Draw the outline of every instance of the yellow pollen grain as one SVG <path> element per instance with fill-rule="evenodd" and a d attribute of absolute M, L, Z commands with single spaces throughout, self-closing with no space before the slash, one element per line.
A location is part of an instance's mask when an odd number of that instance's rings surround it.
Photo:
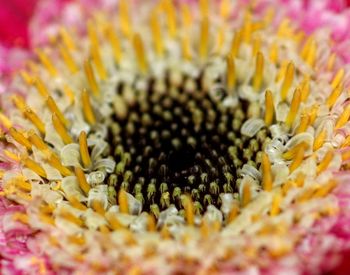
<path fill-rule="evenodd" d="M 3 126 L 8 129 L 12 127 L 12 123 L 8 117 L 2 113 L 0 111 L 0 121 Z"/>
<path fill-rule="evenodd" d="M 84 224 L 84 222 L 78 217 L 71 213 L 66 210 L 62 210 L 60 214 L 60 216 L 70 222 L 75 224 L 80 227 L 82 227 Z"/>
<path fill-rule="evenodd" d="M 294 69 L 295 71 L 294 64 L 291 62 L 289 62 L 286 69 L 285 74 L 285 75 L 281 88 L 280 93 L 282 102 L 283 101 L 285 101 L 287 97 L 288 93 L 289 90 L 293 82 L 294 76 Z"/>
<path fill-rule="evenodd" d="M 113 52 L 114 59 L 116 63 L 116 64 L 120 64 L 122 57 L 122 51 L 120 46 L 120 42 L 118 37 L 114 29 L 112 24 L 109 24 L 107 27 L 106 32 L 106 36 L 112 48 Z"/>
<path fill-rule="evenodd" d="M 27 214 L 21 212 L 18 212 L 14 213 L 12 217 L 14 221 L 18 221 L 24 224 L 29 225 L 29 218 Z"/>
<path fill-rule="evenodd" d="M 242 33 L 240 31 L 236 31 L 234 34 L 234 36 L 231 44 L 230 53 L 233 57 L 237 57 L 241 43 L 242 39 Z"/>
<path fill-rule="evenodd" d="M 80 167 L 75 167 L 75 174 L 77 178 L 79 187 L 81 188 L 86 195 L 88 194 L 91 188 L 86 179 L 85 175 L 83 171 Z"/>
<path fill-rule="evenodd" d="M 345 73 L 345 70 L 342 68 L 338 70 L 333 79 L 331 83 L 332 90 L 333 89 L 334 89 L 342 83 Z"/>
<path fill-rule="evenodd" d="M 234 88 L 236 83 L 236 79 L 235 66 L 234 58 L 232 55 L 228 55 L 226 59 L 227 68 L 226 75 L 227 87 L 229 91 L 232 91 Z"/>
<path fill-rule="evenodd" d="M 231 1 L 229 0 L 222 0 L 220 3 L 220 8 L 219 6 L 220 12 L 220 16 L 225 20 L 227 20 L 230 14 L 232 6 L 231 5 Z"/>
<path fill-rule="evenodd" d="M 310 76 L 306 75 L 305 76 L 301 85 L 301 100 L 302 102 L 306 102 L 310 93 Z"/>
<path fill-rule="evenodd" d="M 273 183 L 273 179 L 271 170 L 271 166 L 269 158 L 267 154 L 263 152 L 262 157 L 262 186 L 264 191 L 268 191 L 268 192 L 272 190 Z"/>
<path fill-rule="evenodd" d="M 43 50 L 37 48 L 36 53 L 38 56 L 40 61 L 44 66 L 52 77 L 56 77 L 58 74 L 57 70 L 54 66 L 52 62 L 49 57 L 45 54 Z"/>
<path fill-rule="evenodd" d="M 244 207 L 249 204 L 249 203 L 251 200 L 252 196 L 251 192 L 251 188 L 250 188 L 249 184 L 245 184 L 243 188 L 242 196 L 241 201 L 241 205 Z"/>
<path fill-rule="evenodd" d="M 260 52 L 258 52 L 256 56 L 256 62 L 255 71 L 253 79 L 253 87 L 255 91 L 259 91 L 261 88 L 263 80 L 264 66 L 264 57 L 262 53 Z"/>
<path fill-rule="evenodd" d="M 85 118 L 90 125 L 94 125 L 96 122 L 95 116 L 93 111 L 88 92 L 85 90 L 83 90 L 81 94 L 82 105 L 83 109 L 83 113 Z"/>
<path fill-rule="evenodd" d="M 127 214 L 129 213 L 129 209 L 128 202 L 127 193 L 123 190 L 121 189 L 118 194 L 118 198 L 119 208 L 121 213 Z"/>
<path fill-rule="evenodd" d="M 299 125 L 297 129 L 296 128 L 296 133 L 299 134 L 305 132 L 307 128 L 309 125 L 309 120 L 310 122 L 309 115 L 305 113 L 303 113 L 300 118 Z"/>
<path fill-rule="evenodd" d="M 181 39 L 181 43 L 182 55 L 184 59 L 190 61 L 192 58 L 191 47 L 189 35 L 187 32 L 184 32 Z"/>
<path fill-rule="evenodd" d="M 202 20 L 200 28 L 199 47 L 199 54 L 200 58 L 204 60 L 208 55 L 209 47 L 209 21 L 208 17 L 204 17 Z"/>
<path fill-rule="evenodd" d="M 271 46 L 270 48 L 269 55 L 270 61 L 275 65 L 278 60 L 278 45 L 275 41 Z"/>
<path fill-rule="evenodd" d="M 64 176 L 71 176 L 72 174 L 71 170 L 65 166 L 64 167 L 58 157 L 54 154 L 52 153 L 48 153 L 48 156 L 47 161 L 52 167 L 56 169 Z"/>
<path fill-rule="evenodd" d="M 301 90 L 298 88 L 296 88 L 296 90 L 294 92 L 290 107 L 290 109 L 286 118 L 286 122 L 285 120 L 286 125 L 288 128 L 292 127 L 293 124 L 299 109 L 300 104 L 301 100 Z"/>
<path fill-rule="evenodd" d="M 74 49 L 75 51 L 76 47 L 72 37 L 71 36 L 68 32 L 66 28 L 62 27 L 60 27 L 59 32 L 59 34 L 66 48 L 73 51 Z"/>
<path fill-rule="evenodd" d="M 350 115 L 350 104 L 348 104 L 345 108 L 344 110 L 340 115 L 336 123 L 335 128 L 336 129 L 338 129 L 342 127 L 349 121 Z"/>
<path fill-rule="evenodd" d="M 21 159 L 18 155 L 13 152 L 6 149 L 2 151 L 4 152 L 4 154 L 9 158 L 15 161 L 15 162 L 19 162 Z"/>
<path fill-rule="evenodd" d="M 49 96 L 46 101 L 46 103 L 51 112 L 51 113 L 56 114 L 61 123 L 66 127 L 70 124 L 69 123 L 67 119 L 66 119 L 61 111 L 54 100 L 51 96 Z"/>
<path fill-rule="evenodd" d="M 99 214 L 103 216 L 105 215 L 105 210 L 101 201 L 99 200 L 95 200 L 97 199 L 93 200 L 91 205 L 94 210 L 95 211 Z"/>
<path fill-rule="evenodd" d="M 68 49 L 64 46 L 63 45 L 59 46 L 59 51 L 62 58 L 65 64 L 71 73 L 76 73 L 79 69 L 79 68 L 72 56 Z"/>
<path fill-rule="evenodd" d="M 176 18 L 177 20 L 176 11 L 174 5 L 172 1 L 173 0 L 164 0 L 163 3 L 163 8 L 166 14 L 166 18 L 168 31 L 171 37 L 174 38 L 175 38 L 177 33 L 177 29 Z"/>
<path fill-rule="evenodd" d="M 274 195 L 272 201 L 270 210 L 270 214 L 271 216 L 275 216 L 279 214 L 280 212 L 280 206 L 282 199 L 282 198 L 281 194 L 277 193 L 275 194 Z"/>
<path fill-rule="evenodd" d="M 142 73 L 145 73 L 147 71 L 148 67 L 146 55 L 144 48 L 144 45 L 142 40 L 140 34 L 136 33 L 133 37 L 133 46 L 138 64 L 139 68 L 140 69 Z"/>
<path fill-rule="evenodd" d="M 21 161 L 24 166 L 33 171 L 40 176 L 44 178 L 48 177 L 47 176 L 45 171 L 39 164 L 28 157 L 25 157 L 21 158 Z"/>
<path fill-rule="evenodd" d="M 336 55 L 333 51 L 328 59 L 327 64 L 327 69 L 328 71 L 332 71 L 333 70 L 336 59 Z"/>
<path fill-rule="evenodd" d="M 313 151 L 316 151 L 322 147 L 325 141 L 327 135 L 327 131 L 325 129 L 321 129 L 323 130 L 319 132 L 319 134 L 315 137 L 313 147 Z"/>
<path fill-rule="evenodd" d="M 87 209 L 87 207 L 76 198 L 78 197 L 72 196 L 68 198 L 67 198 L 70 204 L 75 208 L 83 211 Z"/>
<path fill-rule="evenodd" d="M 93 69 L 89 60 L 86 60 L 84 63 L 84 71 L 90 88 L 94 96 L 97 97 L 100 95 L 100 92 L 95 75 Z"/>
<path fill-rule="evenodd" d="M 153 39 L 153 46 L 154 44 L 155 51 L 159 57 L 162 57 L 164 53 L 164 43 L 162 37 L 161 27 L 159 23 L 159 18 L 158 20 L 159 14 L 155 11 L 153 11 L 151 15 L 150 21 L 150 25 L 152 33 Z"/>
<path fill-rule="evenodd" d="M 194 214 L 195 214 L 194 210 L 194 206 L 192 200 L 189 196 L 187 196 L 184 198 L 183 207 L 184 205 L 185 215 L 186 221 L 188 225 L 193 226 L 194 224 Z"/>
<path fill-rule="evenodd" d="M 20 144 L 27 148 L 27 150 L 31 150 L 31 144 L 29 140 L 21 133 L 14 128 L 12 127 L 10 128 L 9 129 L 9 133 L 14 140 Z"/>
<path fill-rule="evenodd" d="M 340 95 L 341 95 L 343 88 L 343 86 L 341 85 L 339 85 L 334 88 L 329 96 L 326 101 L 327 106 L 331 109 L 336 102 Z"/>
<path fill-rule="evenodd" d="M 62 123 L 58 117 L 56 113 L 53 113 L 52 118 L 52 122 L 55 129 L 58 134 L 61 138 L 64 143 L 67 144 L 73 143 L 73 139 L 72 138 L 67 131 L 65 127 Z"/>
<path fill-rule="evenodd" d="M 294 172 L 300 165 L 302 162 L 304 158 L 305 147 L 304 146 L 300 146 L 297 151 L 293 159 L 291 164 L 290 165 L 289 169 L 290 173 Z"/>
<path fill-rule="evenodd" d="M 86 168 L 90 166 L 91 164 L 91 160 L 88 148 L 87 141 L 87 136 L 85 131 L 82 131 L 79 136 L 79 143 L 80 153 L 83 165 Z"/>
<path fill-rule="evenodd" d="M 332 150 L 331 150 L 327 152 L 320 163 L 318 164 L 317 169 L 317 174 L 321 173 L 322 172 L 328 167 L 334 156 L 334 154 Z"/>
<path fill-rule="evenodd" d="M 45 135 L 45 125 L 42 121 L 33 110 L 28 107 L 26 107 L 24 112 L 24 116 L 29 120 L 31 121 L 33 125 L 37 128 L 42 135 Z"/>

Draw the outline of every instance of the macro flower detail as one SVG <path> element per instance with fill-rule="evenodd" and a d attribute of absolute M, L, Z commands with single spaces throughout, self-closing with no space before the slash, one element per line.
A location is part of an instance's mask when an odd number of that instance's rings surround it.
<path fill-rule="evenodd" d="M 34 50 L 34 55 L 21 70 L 15 73 L 7 87 L 9 91 L 1 95 L 1 152 L 0 247 L 14 246 L 19 249 L 17 255 L 10 248 L 1 254 L 7 260 L 2 265 L 8 274 L 19 271 L 32 274 L 79 273 L 177 274 L 256 273 L 320 273 L 332 270 L 341 260 L 340 254 L 350 248 L 350 235 L 347 229 L 349 146 L 349 67 L 334 38 L 334 31 L 321 26 L 308 33 L 304 32 L 302 22 L 289 16 L 288 5 L 281 3 L 276 7 L 268 1 L 254 1 L 248 4 L 243 1 L 130 1 L 122 1 L 115 5 L 102 6 L 86 13 L 87 27 L 62 25 L 55 29 L 48 41 Z"/>

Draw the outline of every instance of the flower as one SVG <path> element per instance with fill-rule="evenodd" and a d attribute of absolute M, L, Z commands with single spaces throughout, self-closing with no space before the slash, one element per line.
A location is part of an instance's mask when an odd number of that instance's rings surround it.
<path fill-rule="evenodd" d="M 115 269 L 121 273 L 189 274 L 196 273 L 320 273 L 343 268 L 341 253 L 348 254 L 350 243 L 348 200 L 349 158 L 349 67 L 347 57 L 338 50 L 349 42 L 344 30 L 349 24 L 334 1 L 331 12 L 326 10 L 328 1 L 313 3 L 278 1 L 278 9 L 269 1 L 198 1 L 175 1 L 167 0 L 143 2 L 121 0 L 117 5 L 114 1 L 53 3 L 61 8 L 59 13 L 38 13 L 31 22 L 31 41 L 35 45 L 34 56 L 3 86 L 10 91 L 1 95 L 2 109 L 0 116 L 2 130 L 1 169 L 0 242 L 3 267 L 7 273 L 112 273 Z M 309 17 L 320 12 L 319 21 L 310 27 Z M 48 1 L 38 4 L 38 10 L 47 10 Z"/>

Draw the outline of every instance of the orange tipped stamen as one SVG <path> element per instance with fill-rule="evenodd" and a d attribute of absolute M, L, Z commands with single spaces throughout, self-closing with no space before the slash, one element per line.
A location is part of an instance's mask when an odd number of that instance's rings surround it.
<path fill-rule="evenodd" d="M 75 174 L 77 178 L 79 186 L 83 191 L 86 195 L 88 194 L 91 188 L 86 179 L 85 175 L 83 171 L 80 167 L 75 167 Z"/>
<path fill-rule="evenodd" d="M 94 125 L 96 122 L 95 116 L 92 108 L 90 100 L 89 95 L 85 89 L 84 91 L 83 89 L 81 97 L 82 95 L 81 101 L 82 99 L 82 104 L 84 116 L 87 121 L 90 125 Z"/>
<path fill-rule="evenodd" d="M 73 139 L 72 138 L 67 131 L 65 127 L 60 120 L 56 114 L 54 113 L 52 116 L 52 122 L 55 129 L 58 134 L 61 138 L 64 143 L 67 144 L 73 143 Z"/>
<path fill-rule="evenodd" d="M 301 100 L 302 102 L 306 102 L 306 100 L 307 100 L 310 93 L 310 78 L 309 76 L 305 76 L 301 86 Z"/>
<path fill-rule="evenodd" d="M 265 95 L 265 115 L 264 120 L 266 125 L 269 126 L 273 123 L 274 119 L 275 112 L 274 108 L 273 97 L 272 93 L 270 90 L 266 90 Z"/>
<path fill-rule="evenodd" d="M 186 4 L 182 4 L 181 7 L 181 14 L 182 24 L 184 29 L 189 29 L 189 28 L 192 24 L 193 20 L 191 12 L 188 5 Z"/>
<path fill-rule="evenodd" d="M 191 48 L 189 36 L 185 31 L 183 35 L 182 34 L 181 45 L 183 58 L 186 60 L 191 60 L 192 58 Z"/>
<path fill-rule="evenodd" d="M 21 70 L 20 73 L 20 75 L 25 83 L 29 85 L 32 85 L 33 83 L 33 79 L 28 72 L 27 72 L 23 70 Z"/>
<path fill-rule="evenodd" d="M 227 218 L 227 222 L 228 224 L 234 221 L 237 216 L 238 216 L 239 212 L 239 206 L 237 204 L 233 204 L 232 208 L 231 209 Z"/>
<path fill-rule="evenodd" d="M 327 134 L 327 132 L 324 128 L 323 130 L 319 132 L 319 134 L 315 137 L 313 146 L 313 150 L 316 151 L 322 147 L 325 141 Z"/>
<path fill-rule="evenodd" d="M 310 45 L 307 55 L 306 60 L 305 60 L 307 64 L 311 67 L 313 67 L 316 59 L 317 47 L 317 45 L 315 41 L 313 40 Z"/>
<path fill-rule="evenodd" d="M 141 38 L 140 34 L 136 33 L 133 38 L 133 45 L 136 57 L 140 70 L 144 73 L 147 71 L 148 67 L 147 63 L 146 54 L 144 48 L 143 42 Z"/>
<path fill-rule="evenodd" d="M 84 167 L 89 167 L 91 164 L 91 159 L 90 157 L 88 148 L 87 143 L 87 136 L 85 132 L 83 131 L 82 131 L 79 136 L 79 139 L 80 153 Z"/>
<path fill-rule="evenodd" d="M 35 130 L 30 130 L 28 133 L 28 139 L 31 143 L 32 144 L 38 149 L 43 152 L 49 151 L 50 149 L 46 143 L 33 131 Z"/>
<path fill-rule="evenodd" d="M 301 99 L 301 92 L 299 88 L 296 88 L 296 89 L 293 96 L 291 104 L 290 109 L 285 122 L 287 127 L 289 128 L 292 127 L 293 124 L 299 108 Z"/>
<path fill-rule="evenodd" d="M 16 129 L 12 127 L 9 129 L 9 133 L 14 140 L 20 144 L 27 148 L 27 150 L 31 150 L 31 144 L 29 140 L 21 133 L 16 130 Z"/>
<path fill-rule="evenodd" d="M 90 60 L 89 62 L 88 60 L 84 62 L 84 69 L 87 80 L 90 88 L 95 97 L 98 97 L 100 93 L 100 92 L 96 79 L 93 69 L 91 65 Z"/>
<path fill-rule="evenodd" d="M 270 48 L 269 55 L 270 61 L 275 65 L 278 60 L 278 47 L 277 43 L 273 43 Z"/>
<path fill-rule="evenodd" d="M 74 104 L 75 100 L 75 96 L 73 91 L 68 85 L 64 85 L 63 90 L 63 91 L 68 98 L 69 100 L 70 105 Z"/>
<path fill-rule="evenodd" d="M 48 177 L 47 176 L 45 170 L 37 163 L 31 159 L 27 157 L 23 157 L 21 160 L 23 165 L 29 169 L 33 171 L 40 176 L 44 178 Z"/>
<path fill-rule="evenodd" d="M 335 128 L 336 129 L 338 129 L 342 127 L 349 121 L 350 115 L 350 104 L 348 104 L 345 108 L 344 110 L 339 117 L 336 123 Z"/>
<path fill-rule="evenodd" d="M 46 86 L 42 80 L 41 78 L 37 77 L 36 77 L 33 82 L 33 83 L 35 87 L 39 93 L 43 98 L 47 98 L 49 96 L 49 92 Z"/>
<path fill-rule="evenodd" d="M 127 193 L 125 191 L 121 189 L 119 192 L 118 197 L 119 209 L 121 213 L 127 214 L 129 213 L 129 209 L 128 202 Z"/>
<path fill-rule="evenodd" d="M 310 112 L 309 113 L 309 125 L 313 125 L 314 122 L 317 117 L 319 108 L 320 107 L 316 104 L 314 104 L 311 108 Z"/>
<path fill-rule="evenodd" d="M 293 159 L 296 155 L 300 148 L 303 147 L 305 150 L 308 149 L 308 144 L 304 142 L 301 142 L 299 143 L 289 150 L 282 155 L 284 159 L 289 160 Z"/>
<path fill-rule="evenodd" d="M 61 123 L 66 127 L 70 124 L 69 123 L 67 119 L 65 118 L 63 114 L 58 107 L 56 103 L 51 96 L 49 96 L 46 101 L 46 103 L 51 112 L 56 114 Z"/>
<path fill-rule="evenodd" d="M 235 68 L 234 58 L 232 55 L 228 55 L 226 59 L 227 67 L 227 72 L 226 76 L 227 82 L 227 87 L 230 92 L 235 86 L 236 81 Z"/>
<path fill-rule="evenodd" d="M 106 80 L 107 78 L 107 72 L 103 63 L 103 61 L 101 57 L 99 48 L 98 44 L 96 45 L 91 45 L 90 51 L 91 53 L 92 60 L 94 64 L 97 71 L 98 75 L 101 80 Z"/>
<path fill-rule="evenodd" d="M 263 152 L 262 157 L 262 184 L 263 190 L 268 191 L 272 191 L 273 181 L 271 170 L 271 166 L 270 161 L 267 154 Z"/>
<path fill-rule="evenodd" d="M 317 174 L 318 174 L 324 171 L 328 166 L 332 160 L 334 156 L 334 155 L 333 151 L 328 151 L 320 163 L 318 164 L 317 169 Z"/>
<path fill-rule="evenodd" d="M 253 79 L 253 87 L 255 91 L 259 91 L 261 87 L 263 79 L 264 65 L 264 57 L 262 53 L 260 52 L 258 52 L 256 58 L 256 64 L 255 73 Z"/>
<path fill-rule="evenodd" d="M 21 159 L 19 155 L 9 150 L 5 149 L 4 151 L 3 149 L 3 153 L 9 158 L 15 161 L 16 162 L 20 162 L 21 160 Z"/>
<path fill-rule="evenodd" d="M 24 101 L 23 97 L 16 95 L 12 96 L 11 98 L 17 109 L 23 113 L 24 113 L 26 109 L 26 105 Z"/>
<path fill-rule="evenodd" d="M 21 212 L 17 212 L 15 213 L 14 213 L 12 217 L 14 219 L 12 220 L 18 221 L 24 224 L 29 225 L 29 218 L 27 214 Z"/>
<path fill-rule="evenodd" d="M 317 190 L 314 194 L 313 197 L 316 198 L 320 198 L 324 197 L 328 194 L 337 186 L 337 182 L 335 180 L 331 180 L 326 184 L 325 184 L 319 188 Z"/>
<path fill-rule="evenodd" d="M 152 215 L 148 215 L 147 218 L 147 227 L 148 231 L 153 232 L 157 231 L 156 230 L 156 224 L 155 217 Z"/>
<path fill-rule="evenodd" d="M 337 55 L 336 57 L 336 55 L 333 51 L 329 58 L 327 64 L 327 69 L 328 71 L 332 71 L 333 70 Z"/>

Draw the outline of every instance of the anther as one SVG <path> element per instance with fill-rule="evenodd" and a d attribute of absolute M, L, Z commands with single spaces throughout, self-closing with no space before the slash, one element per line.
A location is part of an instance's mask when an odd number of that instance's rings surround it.
<path fill-rule="evenodd" d="M 54 113 L 52 116 L 52 122 L 55 129 L 58 134 L 61 138 L 64 143 L 67 144 L 73 143 L 73 139 L 72 138 L 67 131 L 65 127 L 59 119 L 57 115 Z"/>
<path fill-rule="evenodd" d="M 253 79 L 253 87 L 255 91 L 259 91 L 261 87 L 263 79 L 264 67 L 264 57 L 262 53 L 260 52 L 258 52 L 256 56 L 256 60 L 255 71 Z"/>
<path fill-rule="evenodd" d="M 83 109 L 84 116 L 87 121 L 90 125 L 94 125 L 96 121 L 94 113 L 90 100 L 88 92 L 85 90 L 83 90 L 81 94 L 82 105 Z"/>
<path fill-rule="evenodd" d="M 137 61 L 140 69 L 142 73 L 144 73 L 146 72 L 148 68 L 147 59 L 145 51 L 143 42 L 141 38 L 140 34 L 136 33 L 133 37 L 133 45 Z"/>
<path fill-rule="evenodd" d="M 274 107 L 272 92 L 270 90 L 266 90 L 265 95 L 265 116 L 264 120 L 266 125 L 269 126 L 273 123 L 274 117 L 275 112 Z"/>
<path fill-rule="evenodd" d="M 268 191 L 272 191 L 273 181 L 271 170 L 271 166 L 270 161 L 267 154 L 266 153 L 262 153 L 262 164 L 261 162 L 262 168 L 262 184 L 263 190 Z"/>
<path fill-rule="evenodd" d="M 87 137 L 86 132 L 82 131 L 79 136 L 79 143 L 80 153 L 83 164 L 84 167 L 86 168 L 90 166 L 91 164 L 91 160 L 88 148 L 87 141 Z"/>
<path fill-rule="evenodd" d="M 291 128 L 293 124 L 299 108 L 301 99 L 301 92 L 299 88 L 296 88 L 295 92 L 294 93 L 290 107 L 290 109 L 285 122 L 287 127 L 290 128 Z"/>
<path fill-rule="evenodd" d="M 294 69 L 295 71 L 294 65 L 291 61 L 290 63 L 288 63 L 285 73 L 284 79 L 282 84 L 280 92 L 282 102 L 283 101 L 285 101 L 287 97 L 288 93 L 289 90 L 293 82 L 294 76 Z"/>
<path fill-rule="evenodd" d="M 84 63 L 84 71 L 90 88 L 95 97 L 98 97 L 100 93 L 100 92 L 96 79 L 93 69 L 89 60 L 86 60 Z"/>

